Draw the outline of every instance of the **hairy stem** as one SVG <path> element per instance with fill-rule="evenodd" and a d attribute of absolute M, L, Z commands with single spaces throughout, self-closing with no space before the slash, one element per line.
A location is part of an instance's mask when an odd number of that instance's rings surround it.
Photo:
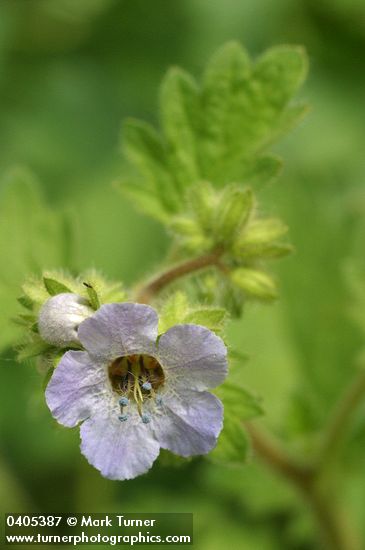
<path fill-rule="evenodd" d="M 317 522 L 322 545 L 329 550 L 360 550 L 360 541 L 350 530 L 343 516 L 338 510 L 331 494 L 327 494 L 321 486 L 318 470 L 307 466 L 291 456 L 281 443 L 271 435 L 265 432 L 254 423 L 250 422 L 244 424 L 250 435 L 252 445 L 255 453 L 260 460 L 274 472 L 290 482 L 299 491 L 311 510 Z"/>
<path fill-rule="evenodd" d="M 332 497 L 321 485 L 321 475 L 322 471 L 319 463 L 312 467 L 307 466 L 289 453 L 280 442 L 257 426 L 256 423 L 249 422 L 245 424 L 250 435 L 254 451 L 260 460 L 268 466 L 271 470 L 290 482 L 301 494 L 310 507 L 317 522 L 322 541 L 323 547 L 329 550 L 360 550 L 360 544 L 358 538 L 349 530 Z M 167 286 L 180 278 L 205 268 L 213 266 L 224 272 L 224 267 L 220 261 L 223 251 L 219 249 L 212 252 L 184 262 L 159 275 L 139 290 L 136 300 L 142 303 L 148 303 L 161 291 Z M 321 456 L 323 460 L 337 447 L 338 436 L 346 427 L 354 410 L 365 392 L 365 370 L 350 387 L 336 409 L 327 429 Z"/>
<path fill-rule="evenodd" d="M 141 288 L 137 295 L 136 301 L 142 303 L 149 303 L 153 297 L 167 286 L 183 276 L 187 275 L 211 266 L 219 266 L 219 260 L 223 252 L 222 250 L 218 249 L 210 253 L 183 262 L 159 275 Z"/>
<path fill-rule="evenodd" d="M 343 441 L 348 427 L 351 421 L 353 415 L 362 400 L 365 400 L 365 369 L 361 369 L 345 391 L 342 397 L 340 398 L 331 415 L 326 429 L 324 430 L 320 452 L 318 468 L 323 468 L 335 456 Z"/>
<path fill-rule="evenodd" d="M 271 435 L 259 428 L 256 423 L 250 422 L 246 422 L 245 427 L 250 436 L 251 442 L 255 452 L 267 465 L 270 465 L 275 472 L 292 481 L 298 487 L 303 488 L 311 485 L 314 477 L 314 471 L 309 467 L 303 464 L 299 464 L 296 459 L 290 456 L 280 443 Z"/>

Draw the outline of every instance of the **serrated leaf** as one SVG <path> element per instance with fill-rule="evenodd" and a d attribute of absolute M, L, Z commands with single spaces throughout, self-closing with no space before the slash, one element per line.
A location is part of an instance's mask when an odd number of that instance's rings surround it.
<path fill-rule="evenodd" d="M 43 277 L 43 281 L 46 289 L 49 295 L 52 296 L 63 293 L 70 293 L 71 291 L 67 286 L 60 282 L 56 280 L 51 278 Z"/>
<path fill-rule="evenodd" d="M 242 140 L 236 138 L 242 134 L 247 122 L 243 116 L 246 110 L 246 101 L 244 94 L 250 75 L 250 60 L 245 50 L 236 41 L 225 45 L 214 54 L 208 65 L 203 78 L 202 93 L 204 109 L 204 133 L 202 137 L 202 161 L 204 168 L 204 176 L 213 181 L 219 180 L 222 184 L 230 180 L 232 172 L 232 164 L 242 157 Z M 226 172 L 229 165 L 229 173 Z"/>
<path fill-rule="evenodd" d="M 184 318 L 183 322 L 193 324 L 202 325 L 215 332 L 220 333 L 223 331 L 225 324 L 227 320 L 227 313 L 225 309 L 221 308 L 200 308 L 192 311 L 187 314 Z"/>
<path fill-rule="evenodd" d="M 183 192 L 192 184 L 195 191 L 199 189 L 197 181 L 210 180 L 217 187 L 236 181 L 259 187 L 276 177 L 281 167 L 281 160 L 263 151 L 283 133 L 290 130 L 307 112 L 307 104 L 290 102 L 305 77 L 308 65 L 304 49 L 294 46 L 279 46 L 266 51 L 254 64 L 238 42 L 230 42 L 216 52 L 208 64 L 200 86 L 185 72 L 176 68 L 170 70 L 163 81 L 160 96 L 160 115 L 162 130 L 161 136 L 146 124 L 133 121 L 127 123 L 125 129 L 125 150 L 128 157 L 138 169 L 142 177 L 138 184 L 126 184 L 127 192 L 141 208 L 164 223 L 169 222 L 169 214 L 185 212 L 188 208 L 189 196 Z"/>
<path fill-rule="evenodd" d="M 204 136 L 208 136 L 205 157 L 209 160 L 204 177 L 223 183 L 238 177 L 237 170 L 239 165 L 245 170 L 245 162 L 251 163 L 250 157 L 274 140 L 286 125 L 288 129 L 304 112 L 304 106 L 297 110 L 287 106 L 290 100 L 304 79 L 308 67 L 304 52 L 301 48 L 288 46 L 273 48 L 260 57 L 256 64 L 252 65 L 247 55 L 239 44 L 231 43 L 222 48 L 213 58 L 208 67 L 203 86 L 203 103 L 206 107 L 205 132 Z M 285 113 L 288 107 L 291 113 Z"/>
<path fill-rule="evenodd" d="M 269 49 L 259 58 L 255 66 L 254 73 L 255 80 L 260 83 L 265 96 L 272 108 L 273 113 L 281 111 L 288 103 L 304 81 L 308 70 L 308 61 L 304 49 L 299 46 L 280 45 Z M 270 116 L 269 111 L 266 115 Z"/>

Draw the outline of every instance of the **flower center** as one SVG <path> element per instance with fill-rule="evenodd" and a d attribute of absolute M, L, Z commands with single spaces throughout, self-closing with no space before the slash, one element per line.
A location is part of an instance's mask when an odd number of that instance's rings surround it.
<path fill-rule="evenodd" d="M 165 378 L 163 370 L 161 366 L 157 360 L 151 356 L 142 354 L 136 354 L 117 358 L 113 361 L 108 369 L 109 378 L 114 391 L 121 396 L 120 403 L 122 408 L 126 406 L 130 400 L 135 401 L 137 405 L 139 413 L 143 421 L 142 407 L 143 401 L 156 397 L 156 391 L 164 384 Z"/>

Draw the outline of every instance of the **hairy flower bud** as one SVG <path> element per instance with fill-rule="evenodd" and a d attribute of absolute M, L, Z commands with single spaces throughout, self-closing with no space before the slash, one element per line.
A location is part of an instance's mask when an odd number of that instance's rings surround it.
<path fill-rule="evenodd" d="M 43 340 L 58 347 L 65 347 L 79 342 L 77 333 L 80 323 L 93 314 L 94 310 L 88 305 L 88 301 L 84 298 L 74 293 L 61 293 L 52 297 L 44 303 L 39 313 L 38 322 L 38 326 L 39 332 Z"/>

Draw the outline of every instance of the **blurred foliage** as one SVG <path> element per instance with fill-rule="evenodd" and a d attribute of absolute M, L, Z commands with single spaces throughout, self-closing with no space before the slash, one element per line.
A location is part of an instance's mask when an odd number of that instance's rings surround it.
<path fill-rule="evenodd" d="M 226 40 L 240 40 L 254 57 L 272 45 L 284 43 L 303 44 L 310 56 L 311 74 L 302 94 L 312 106 L 312 113 L 273 151 L 286 161 L 279 184 L 263 189 L 259 197 L 263 215 L 285 219 L 297 253 L 281 263 L 276 272 L 280 285 L 281 300 L 268 308 L 248 306 L 243 320 L 231 323 L 227 336 L 237 349 L 249 353 L 251 359 L 241 367 L 239 377 L 260 394 L 265 404 L 266 422 L 303 451 L 310 452 L 310 443 L 353 371 L 354 359 L 363 345 L 363 331 L 352 321 L 354 300 L 345 270 L 347 265 L 363 265 L 365 228 L 363 91 L 365 84 L 365 4 L 360 0 L 253 1 L 155 0 L 153 5 L 145 0 L 3 0 L 0 7 L 0 150 L 1 184 L 0 289 L 1 321 L 0 510 L 191 511 L 195 513 L 195 539 L 198 550 L 218 550 L 227 545 L 244 549 L 313 550 L 314 527 L 307 511 L 288 487 L 257 465 L 227 468 L 197 459 L 178 469 L 156 466 L 144 477 L 122 484 L 110 483 L 89 467 L 78 451 L 77 432 L 60 428 L 52 421 L 41 396 L 41 377 L 27 365 L 15 363 L 9 347 L 15 336 L 8 320 L 14 314 L 16 289 L 26 276 L 43 268 L 101 269 L 110 277 L 130 282 L 149 273 L 164 256 L 167 241 L 158 225 L 139 216 L 109 185 L 126 168 L 119 151 L 120 122 L 127 116 L 147 119 L 156 126 L 155 101 L 159 81 L 169 65 L 179 65 L 198 75 L 212 52 Z M 349 437 L 345 469 L 337 473 L 343 503 L 353 517 L 363 520 L 364 453 L 365 433 L 363 408 Z M 40 179 L 43 198 L 24 188 L 15 204 L 5 174 L 16 165 L 24 165 Z M 64 212 L 72 212 L 78 244 L 73 252 L 61 245 Z M 33 249 L 31 240 L 46 234 L 48 243 Z"/>

